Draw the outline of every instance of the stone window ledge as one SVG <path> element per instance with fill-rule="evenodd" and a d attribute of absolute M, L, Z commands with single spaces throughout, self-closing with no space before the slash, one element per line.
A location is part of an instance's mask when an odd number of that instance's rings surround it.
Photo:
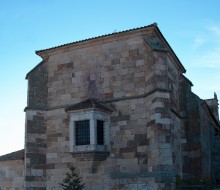
<path fill-rule="evenodd" d="M 108 151 L 100 151 L 102 152 L 95 151 L 82 151 L 84 152 L 77 151 L 79 152 L 74 152 L 73 151 L 72 156 L 75 158 L 81 161 L 102 161 L 106 160 L 106 159 L 110 154 L 110 152 Z"/>
<path fill-rule="evenodd" d="M 108 152 L 108 148 L 107 145 L 94 145 L 88 144 L 90 145 L 81 145 L 73 146 L 73 152 L 77 152 L 75 153 L 80 152 Z"/>

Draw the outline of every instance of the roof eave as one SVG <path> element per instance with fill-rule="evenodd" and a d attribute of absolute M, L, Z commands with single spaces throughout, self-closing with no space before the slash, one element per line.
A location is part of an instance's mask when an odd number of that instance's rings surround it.
<path fill-rule="evenodd" d="M 152 26 L 152 30 L 156 25 L 155 23 L 153 24 L 152 24 L 142 27 L 131 29 L 109 34 L 99 36 L 78 41 L 65 44 L 49 48 L 41 50 L 39 50 L 35 51 L 36 54 L 44 59 L 48 57 L 51 52 L 62 48 L 63 49 L 80 44 L 85 43 L 95 42 L 93 41 L 96 40 L 102 40 L 110 38 L 110 37 L 120 35 L 124 33 L 137 31 L 140 30 L 150 29 Z"/>
<path fill-rule="evenodd" d="M 98 43 L 99 42 L 100 44 L 99 40 L 103 41 L 109 39 L 113 37 L 111 36 L 120 36 L 121 34 L 134 32 L 139 30 L 140 31 L 146 30 L 147 29 L 151 30 L 159 35 L 166 44 L 166 45 L 170 51 L 171 56 L 175 59 L 175 61 L 178 65 L 180 72 L 185 73 L 186 71 L 186 70 L 173 50 L 161 32 L 158 27 L 156 23 L 154 23 L 147 26 L 136 28 L 119 32 L 109 34 L 105 35 L 98 36 L 93 38 L 89 38 L 87 39 L 69 43 L 42 50 L 39 50 L 35 52 L 37 55 L 44 59 L 48 58 L 50 54 L 54 54 L 52 52 L 59 50 L 63 51 L 63 50 L 71 48 L 78 45 L 86 44 L 90 44 L 90 45 L 96 42 Z"/>
<path fill-rule="evenodd" d="M 3 155 L 0 156 L 0 161 L 4 161 L 19 160 L 24 160 L 25 149 L 23 149 L 13 152 Z"/>
<path fill-rule="evenodd" d="M 218 129 L 220 132 L 220 123 L 219 122 L 214 115 L 210 109 L 209 105 L 207 104 L 205 100 L 202 100 L 202 101 L 207 108 L 212 118 L 216 125 L 217 127 L 218 125 Z"/>
<path fill-rule="evenodd" d="M 35 54 L 39 56 L 43 59 L 44 59 L 48 58 L 48 54 L 47 51 L 35 51 Z"/>
<path fill-rule="evenodd" d="M 155 29 L 156 27 L 156 32 L 160 35 L 170 50 L 172 55 L 173 55 L 173 57 L 176 61 L 177 62 L 180 69 L 182 73 L 186 73 L 186 70 L 179 59 L 176 54 L 171 47 L 167 41 L 158 27 L 156 25 Z"/>
<path fill-rule="evenodd" d="M 48 57 L 44 57 L 46 58 L 42 58 L 44 59 L 32 69 L 27 73 L 25 79 L 28 79 L 29 75 L 40 66 L 46 62 L 48 61 Z"/>

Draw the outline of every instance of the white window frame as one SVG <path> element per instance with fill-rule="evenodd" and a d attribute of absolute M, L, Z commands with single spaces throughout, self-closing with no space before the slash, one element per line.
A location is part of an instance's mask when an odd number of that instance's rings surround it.
<path fill-rule="evenodd" d="M 70 126 L 69 131 L 70 129 L 70 152 L 108 152 L 109 150 L 110 138 L 109 140 L 110 130 L 110 117 L 109 113 L 93 109 L 89 109 L 85 110 L 79 110 L 71 112 L 70 113 Z M 76 145 L 75 132 L 75 122 L 78 121 L 82 121 L 84 120 L 89 120 L 90 126 L 90 144 L 88 145 Z M 104 144 L 102 145 L 98 145 L 97 142 L 97 120 L 100 120 L 104 122 L 104 135 L 103 133 L 104 139 Z"/>

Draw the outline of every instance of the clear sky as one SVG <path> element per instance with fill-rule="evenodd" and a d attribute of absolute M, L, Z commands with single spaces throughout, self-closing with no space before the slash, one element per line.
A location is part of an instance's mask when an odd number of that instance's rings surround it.
<path fill-rule="evenodd" d="M 194 83 L 193 91 L 203 99 L 213 98 L 215 91 L 220 98 L 220 0 L 186 0 L 182 1 L 174 0 L 158 0 L 156 1 L 144 0 L 43 0 L 0 0 L 0 105 L 0 155 L 21 149 L 24 147 L 25 114 L 23 110 L 26 106 L 27 92 L 27 82 L 24 75 L 42 60 L 36 55 L 35 51 L 75 41 L 110 33 L 117 30 L 117 32 L 147 25 L 157 22 L 161 31 L 183 64 L 187 71 L 186 76 Z"/>

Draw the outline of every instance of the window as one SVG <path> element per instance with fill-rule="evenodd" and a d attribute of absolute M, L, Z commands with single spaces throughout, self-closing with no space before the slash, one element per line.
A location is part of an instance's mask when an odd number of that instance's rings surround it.
<path fill-rule="evenodd" d="M 104 121 L 98 120 L 97 121 L 97 144 L 99 145 L 103 145 L 104 143 Z"/>
<path fill-rule="evenodd" d="M 110 148 L 110 142 L 109 138 L 110 134 L 110 115 L 114 110 L 113 108 L 106 105 L 100 102 L 95 99 L 87 99 L 87 100 L 71 105 L 65 108 L 65 111 L 69 114 L 70 122 L 70 151 L 81 156 L 83 152 L 90 155 L 100 153 L 99 155 L 108 155 Z"/>
<path fill-rule="evenodd" d="M 70 114 L 70 151 L 73 152 L 108 152 L 109 150 L 109 129 L 110 117 L 109 113 L 96 110 L 86 110 L 82 111 L 78 111 L 72 112 Z"/>
<path fill-rule="evenodd" d="M 75 135 L 76 145 L 85 145 L 90 144 L 90 129 L 89 120 L 84 120 L 86 121 L 76 121 L 75 124 Z"/>

